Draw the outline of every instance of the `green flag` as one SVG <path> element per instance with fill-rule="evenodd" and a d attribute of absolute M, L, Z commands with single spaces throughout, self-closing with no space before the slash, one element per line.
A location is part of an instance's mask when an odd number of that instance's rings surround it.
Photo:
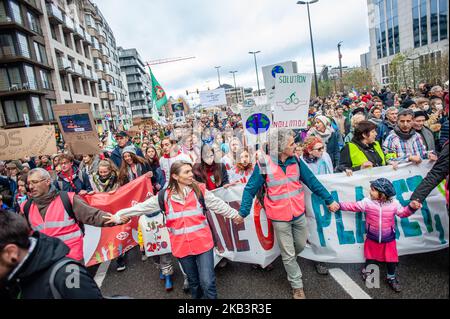
<path fill-rule="evenodd" d="M 149 66 L 150 76 L 151 74 L 152 88 L 152 98 L 154 105 L 156 105 L 157 110 L 160 111 L 165 104 L 167 104 L 167 98 L 166 94 L 164 90 L 154 76 Z"/>

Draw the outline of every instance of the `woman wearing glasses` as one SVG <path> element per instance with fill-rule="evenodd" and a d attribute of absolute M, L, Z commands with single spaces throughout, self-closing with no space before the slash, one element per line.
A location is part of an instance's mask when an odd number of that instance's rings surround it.
<path fill-rule="evenodd" d="M 331 159 L 329 155 L 325 150 L 325 145 L 319 137 L 313 136 L 309 136 L 305 141 L 303 147 L 303 153 L 302 158 L 307 165 L 310 170 L 316 175 L 331 174 L 333 173 L 333 167 Z"/>

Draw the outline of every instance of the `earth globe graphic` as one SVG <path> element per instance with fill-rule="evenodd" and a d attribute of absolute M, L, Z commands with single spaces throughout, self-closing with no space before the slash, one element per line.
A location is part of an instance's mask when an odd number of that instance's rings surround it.
<path fill-rule="evenodd" d="M 283 73 L 285 72 L 283 67 L 278 65 L 279 66 L 275 66 L 272 70 L 272 74 L 273 78 L 276 78 L 276 74 L 279 73 Z"/>
<path fill-rule="evenodd" d="M 250 116 L 247 120 L 245 125 L 248 132 L 254 135 L 256 135 L 267 132 L 269 130 L 271 122 L 269 118 L 264 114 L 260 113 L 258 113 Z"/>

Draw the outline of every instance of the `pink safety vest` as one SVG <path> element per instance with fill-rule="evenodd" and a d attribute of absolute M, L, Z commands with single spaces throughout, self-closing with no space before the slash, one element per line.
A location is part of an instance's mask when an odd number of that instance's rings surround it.
<path fill-rule="evenodd" d="M 65 211 L 63 203 L 59 195 L 50 204 L 45 215 L 45 221 L 42 217 L 35 203 L 33 202 L 30 209 L 28 218 L 31 226 L 34 231 L 38 231 L 48 236 L 57 238 L 63 241 L 70 249 L 70 251 L 67 257 L 80 261 L 84 261 L 83 250 L 83 234 L 80 228 L 74 219 L 70 218 L 67 212 Z M 72 206 L 75 193 L 74 193 L 69 192 L 68 195 Z M 21 210 L 23 213 L 24 206 L 26 202 L 21 204 Z"/>
<path fill-rule="evenodd" d="M 261 174 L 266 174 L 267 191 L 264 202 L 267 218 L 278 221 L 290 221 L 294 218 L 304 214 L 305 210 L 303 185 L 300 181 L 300 169 L 297 162 L 287 166 L 285 174 L 279 165 L 275 164 L 269 156 L 266 156 L 262 163 L 258 163 L 261 169 Z M 266 170 L 263 169 L 265 165 Z"/>
<path fill-rule="evenodd" d="M 166 226 L 169 231 L 172 253 L 177 258 L 182 258 L 188 256 L 201 254 L 208 251 L 214 247 L 214 242 L 209 224 L 197 197 L 193 189 L 186 199 L 184 205 L 171 199 L 170 191 L 167 191 L 165 195 Z M 204 184 L 198 184 L 204 197 L 206 187 Z"/>

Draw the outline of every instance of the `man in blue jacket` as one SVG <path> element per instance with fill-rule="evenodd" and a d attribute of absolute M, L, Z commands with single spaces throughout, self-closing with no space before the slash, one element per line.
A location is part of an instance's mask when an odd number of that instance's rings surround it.
<path fill-rule="evenodd" d="M 305 295 L 303 290 L 302 273 L 296 258 L 303 250 L 306 244 L 308 234 L 305 213 L 305 206 L 303 184 L 307 186 L 311 191 L 324 200 L 330 211 L 335 212 L 339 209 L 339 205 L 302 160 L 294 156 L 295 145 L 293 131 L 285 129 L 272 129 L 269 135 L 270 156 L 262 153 L 258 155 L 258 162 L 250 179 L 244 190 L 239 213 L 244 218 L 250 214 L 254 198 L 261 189 L 265 187 L 264 204 L 267 218 L 272 221 L 275 236 L 279 245 L 284 266 L 293 291 L 293 299 L 305 299 Z"/>
<path fill-rule="evenodd" d="M 136 155 L 141 157 L 145 157 L 144 156 L 141 150 L 141 149 L 135 147 L 133 143 L 131 142 L 129 137 L 127 133 L 123 131 L 122 131 L 115 134 L 115 138 L 117 142 L 117 145 L 112 152 L 110 156 L 110 158 L 119 169 L 120 169 L 122 162 L 122 153 L 124 148 L 128 146 L 133 146 L 136 150 Z"/>

